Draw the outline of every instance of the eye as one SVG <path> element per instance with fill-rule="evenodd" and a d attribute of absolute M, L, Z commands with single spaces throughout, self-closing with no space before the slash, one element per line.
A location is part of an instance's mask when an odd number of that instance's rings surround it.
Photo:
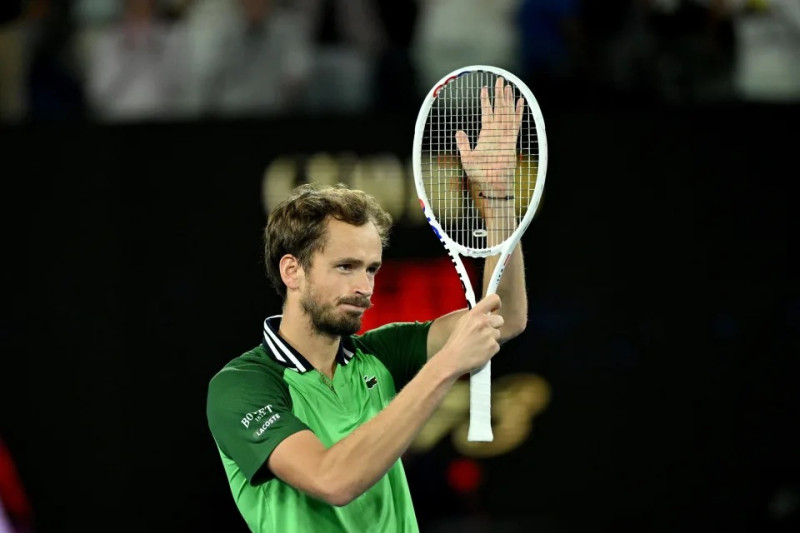
<path fill-rule="evenodd" d="M 378 271 L 381 268 L 378 266 L 372 266 L 367 268 L 369 274 L 375 275 Z"/>
<path fill-rule="evenodd" d="M 348 272 L 352 270 L 353 268 L 352 264 L 346 263 L 341 264 L 337 265 L 337 269 L 338 269 L 343 272 Z"/>

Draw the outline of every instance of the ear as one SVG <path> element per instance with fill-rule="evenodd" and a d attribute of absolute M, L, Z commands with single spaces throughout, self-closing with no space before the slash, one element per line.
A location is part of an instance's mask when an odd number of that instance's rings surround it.
<path fill-rule="evenodd" d="M 283 283 L 284 283 L 289 291 L 299 289 L 301 280 L 304 276 L 304 272 L 300 263 L 296 257 L 290 254 L 286 254 L 279 260 L 279 269 Z"/>

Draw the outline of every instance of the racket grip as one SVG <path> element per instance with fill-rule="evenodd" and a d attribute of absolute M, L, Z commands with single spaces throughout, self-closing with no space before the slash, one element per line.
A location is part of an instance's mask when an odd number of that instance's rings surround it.
<path fill-rule="evenodd" d="M 470 380 L 470 415 L 468 433 L 468 441 L 487 442 L 493 441 L 493 434 L 491 422 L 491 360 L 481 368 L 471 373 Z"/>

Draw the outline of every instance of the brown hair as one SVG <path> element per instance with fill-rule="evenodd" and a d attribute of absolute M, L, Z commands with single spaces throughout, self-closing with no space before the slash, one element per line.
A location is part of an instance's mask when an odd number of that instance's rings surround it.
<path fill-rule="evenodd" d="M 372 222 L 377 228 L 383 245 L 388 244 L 388 235 L 392 220 L 390 215 L 383 210 L 375 198 L 360 190 L 351 190 L 341 183 L 335 187 L 306 184 L 294 189 L 287 198 L 276 206 L 269 215 L 264 232 L 266 270 L 269 278 L 281 298 L 286 298 L 286 287 L 282 280 L 279 268 L 280 259 L 287 254 L 292 254 L 306 271 L 310 270 L 313 253 L 324 248 L 326 236 L 326 219 L 330 217 L 357 226 Z"/>

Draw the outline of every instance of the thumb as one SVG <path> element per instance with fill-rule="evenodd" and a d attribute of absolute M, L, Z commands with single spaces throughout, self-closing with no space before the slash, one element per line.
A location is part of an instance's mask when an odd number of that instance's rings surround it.
<path fill-rule="evenodd" d="M 468 157 L 472 150 L 471 150 L 468 136 L 463 130 L 459 130 L 455 135 L 457 146 L 460 153 L 461 157 L 467 156 Z"/>
<path fill-rule="evenodd" d="M 499 310 L 501 306 L 501 302 L 500 297 L 496 294 L 491 294 L 484 297 L 481 301 L 477 302 L 473 310 L 478 313 L 486 313 L 486 314 L 495 312 Z"/>

